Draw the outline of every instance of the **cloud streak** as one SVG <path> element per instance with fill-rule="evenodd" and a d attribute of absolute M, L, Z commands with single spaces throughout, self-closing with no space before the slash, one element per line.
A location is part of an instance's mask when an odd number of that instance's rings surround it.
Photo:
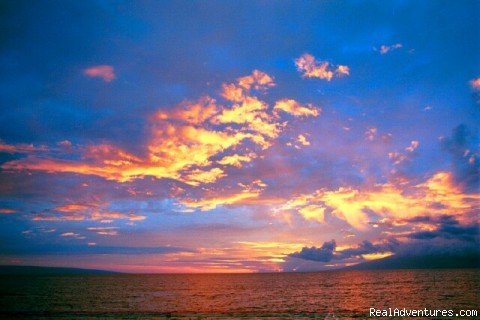
<path fill-rule="evenodd" d="M 96 65 L 98 66 L 94 66 L 84 69 L 84 74 L 89 77 L 97 77 L 103 79 L 103 81 L 108 83 L 112 81 L 116 78 L 113 66 L 107 65 Z"/>

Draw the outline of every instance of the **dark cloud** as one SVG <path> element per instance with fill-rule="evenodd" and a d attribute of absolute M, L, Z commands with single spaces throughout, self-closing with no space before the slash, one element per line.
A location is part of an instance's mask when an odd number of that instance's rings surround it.
<path fill-rule="evenodd" d="M 324 243 L 320 248 L 314 247 L 304 247 L 300 252 L 296 252 L 289 255 L 291 257 L 312 261 L 329 262 L 333 260 L 343 260 L 359 256 L 365 254 L 388 252 L 394 252 L 400 244 L 396 239 L 391 239 L 385 243 L 375 244 L 366 240 L 364 241 L 356 247 L 336 252 L 336 244 L 335 239 Z"/>
<path fill-rule="evenodd" d="M 462 242 L 478 242 L 478 239 L 480 231 L 478 223 L 469 224 L 464 226 L 450 223 L 442 223 L 436 230 L 430 231 L 424 231 L 412 233 L 409 237 L 413 239 L 422 240 L 426 240 L 433 239 L 437 238 L 447 240 L 456 240 Z"/>
<path fill-rule="evenodd" d="M 366 240 L 361 243 L 358 247 L 354 248 L 346 249 L 338 253 L 337 259 L 341 260 L 366 254 L 378 253 L 389 252 L 395 252 L 400 244 L 397 240 L 393 238 L 384 243 L 376 244 Z"/>
<path fill-rule="evenodd" d="M 443 139 L 441 143 L 443 149 L 451 155 L 452 159 L 453 172 L 454 172 L 456 181 L 464 187 L 466 191 L 474 192 L 479 190 L 480 184 L 480 169 L 479 152 L 478 147 L 479 143 L 478 132 L 470 128 L 463 124 L 461 124 L 454 128 L 451 137 Z"/>
<path fill-rule="evenodd" d="M 328 262 L 332 260 L 336 245 L 335 239 L 330 241 L 322 243 L 324 244 L 319 248 L 314 246 L 310 247 L 303 247 L 301 251 L 290 254 L 289 256 L 306 260 L 325 262 Z"/>

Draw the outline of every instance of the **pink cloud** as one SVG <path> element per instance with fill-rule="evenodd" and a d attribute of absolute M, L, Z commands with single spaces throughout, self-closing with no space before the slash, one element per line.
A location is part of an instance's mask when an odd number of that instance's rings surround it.
<path fill-rule="evenodd" d="M 0 214 L 12 214 L 17 212 L 16 210 L 8 208 L 0 208 Z"/>
<path fill-rule="evenodd" d="M 470 83 L 471 88 L 475 90 L 480 90 L 480 77 L 478 77 L 476 78 L 471 80 Z"/>
<path fill-rule="evenodd" d="M 31 153 L 35 152 L 48 151 L 47 147 L 42 145 L 43 146 L 35 146 L 32 144 L 16 144 L 14 145 L 8 144 L 0 140 L 0 152 L 11 153 L 9 154 L 20 153 Z"/>
<path fill-rule="evenodd" d="M 84 74 L 89 77 L 98 77 L 102 78 L 105 82 L 110 82 L 115 79 L 114 67 L 107 65 L 99 65 L 97 66 L 93 66 L 88 68 L 84 70 Z"/>

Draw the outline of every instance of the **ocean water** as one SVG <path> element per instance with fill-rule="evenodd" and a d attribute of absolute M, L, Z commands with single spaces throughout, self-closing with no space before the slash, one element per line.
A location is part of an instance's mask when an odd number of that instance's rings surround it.
<path fill-rule="evenodd" d="M 369 308 L 383 309 L 387 308 L 444 309 L 478 309 L 480 305 L 480 270 L 404 270 L 382 271 L 338 271 L 311 273 L 231 274 L 132 275 L 128 274 L 104 275 L 84 275 L 0 276 L 0 319 L 238 319 L 306 319 L 310 318 L 329 319 L 356 319 L 369 318 Z"/>

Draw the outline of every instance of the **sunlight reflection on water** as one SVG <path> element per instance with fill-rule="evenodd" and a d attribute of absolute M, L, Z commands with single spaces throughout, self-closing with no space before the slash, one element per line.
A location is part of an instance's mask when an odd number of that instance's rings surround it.
<path fill-rule="evenodd" d="M 210 318 L 215 319 L 257 318 L 268 319 L 291 318 L 339 318 L 346 319 L 367 317 L 369 308 L 389 308 L 472 309 L 478 308 L 480 288 L 480 270 L 396 270 L 392 271 L 344 271 L 312 273 L 168 275 L 103 275 L 31 276 L 1 277 L 0 306 L 0 315 L 9 316 L 20 315 L 24 318 L 45 319 L 97 319 L 101 318 L 112 319 Z"/>

